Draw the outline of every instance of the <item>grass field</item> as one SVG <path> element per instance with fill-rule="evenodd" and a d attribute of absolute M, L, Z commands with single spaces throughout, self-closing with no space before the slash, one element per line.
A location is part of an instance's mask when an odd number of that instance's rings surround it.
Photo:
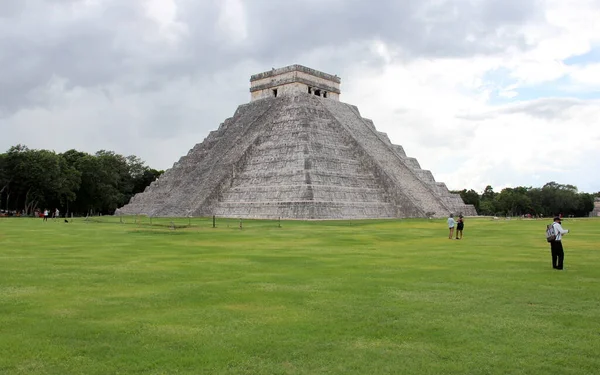
<path fill-rule="evenodd" d="M 415 220 L 332 222 L 288 222 L 244 221 L 242 231 L 237 220 L 220 220 L 214 230 L 209 219 L 159 220 L 120 224 L 118 218 L 108 217 L 88 222 L 78 218 L 69 223 L 20 218 L 0 218 L 0 374 L 448 374 L 600 374 L 600 219 L 571 219 L 562 224 L 573 232 L 565 237 L 565 271 L 552 270 L 549 247 L 544 238 L 546 221 L 467 219 L 463 241 L 448 240 L 445 220 Z"/>

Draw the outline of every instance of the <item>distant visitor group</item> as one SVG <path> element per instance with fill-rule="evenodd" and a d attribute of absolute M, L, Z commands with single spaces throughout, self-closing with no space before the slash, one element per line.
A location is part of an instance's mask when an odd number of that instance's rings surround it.
<path fill-rule="evenodd" d="M 456 227 L 456 238 L 457 240 L 462 239 L 463 235 L 464 223 L 464 219 L 463 215 L 459 215 L 458 220 L 456 220 L 455 221 L 453 213 L 452 215 L 451 213 L 448 219 L 449 235 L 448 239 L 453 239 L 453 237 L 455 230 L 455 225 Z"/>
<path fill-rule="evenodd" d="M 46 209 L 42 211 L 35 211 L 34 214 L 36 217 L 40 217 L 41 218 L 45 221 L 47 221 L 49 217 L 54 218 L 59 218 L 60 216 L 60 212 L 58 208 L 54 209 L 51 214 L 48 209 Z"/>

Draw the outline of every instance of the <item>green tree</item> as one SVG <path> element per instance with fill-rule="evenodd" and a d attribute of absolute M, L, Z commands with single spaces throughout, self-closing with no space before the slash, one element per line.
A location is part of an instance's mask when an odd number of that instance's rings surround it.
<path fill-rule="evenodd" d="M 527 191 L 527 195 L 529 198 L 531 202 L 531 206 L 532 212 L 530 212 L 534 215 L 544 215 L 544 210 L 542 200 L 543 202 L 542 196 L 542 192 L 540 188 L 529 188 Z"/>
<path fill-rule="evenodd" d="M 497 194 L 497 193 L 494 192 L 492 187 L 491 185 L 487 185 L 482 194 L 481 199 L 482 201 L 489 200 L 494 200 Z"/>
<path fill-rule="evenodd" d="M 79 189 L 81 182 L 81 172 L 77 170 L 74 166 L 70 165 L 65 158 L 61 156 L 59 163 L 59 166 L 61 171 L 60 176 L 57 181 L 58 185 L 55 198 L 59 203 L 61 207 L 66 207 L 68 212 L 69 204 L 76 200 L 76 194 Z"/>
<path fill-rule="evenodd" d="M 482 194 L 480 200 L 479 209 L 478 213 L 485 215 L 495 215 L 499 213 L 498 207 L 498 203 L 496 199 L 497 193 L 494 192 L 492 186 L 487 185 Z"/>
<path fill-rule="evenodd" d="M 512 216 L 515 215 L 520 215 L 532 213 L 533 207 L 531 200 L 527 194 L 528 189 L 524 187 L 519 187 L 515 188 L 504 188 L 497 197 L 498 207 L 499 211 L 504 214 Z"/>
<path fill-rule="evenodd" d="M 106 185 L 104 173 L 102 166 L 98 158 L 93 155 L 86 154 L 82 157 L 79 157 L 76 162 L 76 169 L 81 173 L 81 180 L 80 187 L 77 192 L 77 197 L 73 206 L 73 211 L 82 214 L 91 214 L 101 211 L 103 204 L 103 195 L 105 194 L 102 190 Z"/>
<path fill-rule="evenodd" d="M 163 172 L 147 168 L 141 159 L 133 155 L 125 157 L 111 151 L 101 150 L 94 155 L 72 149 L 60 154 L 46 150 L 32 150 L 23 145 L 17 145 L 10 148 L 6 153 L 0 154 L 0 207 L 8 209 L 24 209 L 28 212 L 32 212 L 36 209 L 52 208 L 61 208 L 62 212 L 68 211 L 80 213 L 111 213 L 117 208 L 128 202 L 132 195 L 143 190 Z"/>
<path fill-rule="evenodd" d="M 545 184 L 542 188 L 542 193 L 543 205 L 545 210 L 545 214 L 549 216 L 561 214 L 566 215 L 574 214 L 576 211 L 579 204 L 578 192 L 576 187 L 572 185 L 562 185 L 553 181 Z"/>
<path fill-rule="evenodd" d="M 594 210 L 594 197 L 592 194 L 584 193 L 580 193 L 578 196 L 578 202 L 576 211 L 573 214 L 576 216 L 588 216 L 590 212 Z"/>
<path fill-rule="evenodd" d="M 30 150 L 24 145 L 19 144 L 10 148 L 5 155 L 4 162 L 5 173 L 7 177 L 3 188 L 6 206 L 6 210 L 18 209 L 19 205 L 24 190 L 27 184 L 30 180 L 28 171 L 30 158 Z"/>
<path fill-rule="evenodd" d="M 8 165 L 7 154 L 3 153 L 4 154 L 0 154 L 0 209 L 4 209 L 5 207 L 3 204 L 4 200 L 3 199 L 5 195 L 5 191 L 8 191 L 10 181 L 8 171 Z"/>

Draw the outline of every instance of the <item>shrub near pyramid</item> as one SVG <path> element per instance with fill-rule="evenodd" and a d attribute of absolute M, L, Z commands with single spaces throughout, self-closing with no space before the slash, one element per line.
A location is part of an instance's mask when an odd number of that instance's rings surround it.
<path fill-rule="evenodd" d="M 340 78 L 299 65 L 294 65 L 251 76 L 251 102 L 238 107 L 233 117 L 228 119 L 192 149 L 143 192 L 136 195 L 116 214 L 144 214 L 154 216 L 212 216 L 248 218 L 339 219 L 426 217 L 442 217 L 451 214 L 476 215 L 473 205 L 465 205 L 459 195 L 450 193 L 444 184 L 436 182 L 431 172 L 421 169 L 416 159 L 407 157 L 402 147 L 391 143 L 386 134 L 377 131 L 371 121 L 362 117 L 356 107 L 339 101 Z"/>

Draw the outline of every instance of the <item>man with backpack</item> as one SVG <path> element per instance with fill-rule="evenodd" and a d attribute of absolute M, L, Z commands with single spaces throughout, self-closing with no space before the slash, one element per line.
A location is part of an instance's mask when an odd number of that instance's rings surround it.
<path fill-rule="evenodd" d="M 552 263 L 554 269 L 561 270 L 563 269 L 564 252 L 562 244 L 562 236 L 570 231 L 569 230 L 563 229 L 561 225 L 561 218 L 557 216 L 554 218 L 554 222 L 550 226 L 547 233 L 547 238 L 550 243 L 551 247 Z"/>

